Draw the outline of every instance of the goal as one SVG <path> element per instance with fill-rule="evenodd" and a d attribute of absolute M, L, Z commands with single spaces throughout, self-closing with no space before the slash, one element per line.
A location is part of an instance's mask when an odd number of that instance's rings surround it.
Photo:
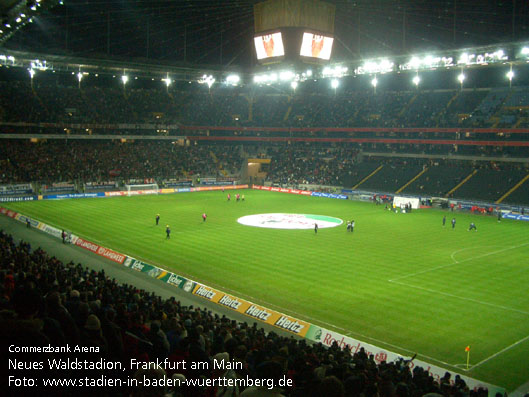
<path fill-rule="evenodd" d="M 129 184 L 131 185 L 126 184 L 125 186 L 127 193 L 128 196 L 142 194 L 158 194 L 159 192 L 159 188 L 157 184 Z"/>

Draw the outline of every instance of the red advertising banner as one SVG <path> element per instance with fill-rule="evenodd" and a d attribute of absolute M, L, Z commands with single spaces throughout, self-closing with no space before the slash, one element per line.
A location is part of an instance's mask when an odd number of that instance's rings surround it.
<path fill-rule="evenodd" d="M 80 247 L 95 253 L 101 256 L 120 264 L 123 264 L 126 258 L 126 256 L 104 247 L 102 247 L 96 244 L 78 237 L 74 244 Z"/>

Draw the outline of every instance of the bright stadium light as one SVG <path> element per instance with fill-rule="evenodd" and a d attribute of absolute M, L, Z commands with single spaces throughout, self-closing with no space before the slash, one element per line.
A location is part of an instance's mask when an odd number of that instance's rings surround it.
<path fill-rule="evenodd" d="M 506 73 L 506 77 L 508 78 L 509 82 L 509 88 L 512 88 L 512 79 L 513 79 L 515 74 L 514 73 L 512 67 L 512 63 L 511 63 L 509 72 Z"/>
<path fill-rule="evenodd" d="M 521 51 L 521 54 L 527 56 L 529 56 L 529 47 L 523 47 Z"/>
<path fill-rule="evenodd" d="M 374 92 L 376 95 L 376 88 L 378 84 L 378 80 L 376 76 L 376 74 L 372 80 L 371 79 L 371 84 L 374 88 Z"/>
<path fill-rule="evenodd" d="M 31 81 L 31 86 L 33 89 L 33 80 L 35 73 L 35 69 L 34 71 L 31 67 L 29 70 L 29 73 Z"/>
<path fill-rule="evenodd" d="M 292 81 L 295 75 L 293 71 L 283 71 L 279 73 L 279 80 L 284 81 Z"/>
<path fill-rule="evenodd" d="M 226 84 L 235 85 L 237 85 L 240 81 L 240 76 L 235 74 L 231 74 L 233 75 L 228 75 L 226 78 Z"/>
<path fill-rule="evenodd" d="M 462 70 L 461 72 L 458 76 L 457 78 L 460 83 L 460 88 L 462 91 L 463 87 L 463 83 L 466 78 L 466 77 Z"/>
<path fill-rule="evenodd" d="M 124 86 L 126 85 L 129 79 L 130 78 L 126 75 L 122 75 L 121 78 L 122 82 Z"/>
<path fill-rule="evenodd" d="M 78 87 L 80 90 L 81 86 L 81 81 L 83 77 L 83 75 L 81 71 L 79 71 L 77 75 L 78 83 Z"/>
<path fill-rule="evenodd" d="M 419 84 L 421 80 L 422 79 L 418 76 L 420 75 L 416 75 L 413 79 L 414 80 L 412 80 L 414 84 L 418 87 Z"/>
<path fill-rule="evenodd" d="M 334 90 L 335 89 L 339 86 L 339 81 L 337 79 L 333 79 L 331 82 L 331 86 Z"/>
<path fill-rule="evenodd" d="M 293 90 L 297 90 L 296 89 L 298 86 L 298 82 L 296 81 L 292 81 L 290 85 Z"/>

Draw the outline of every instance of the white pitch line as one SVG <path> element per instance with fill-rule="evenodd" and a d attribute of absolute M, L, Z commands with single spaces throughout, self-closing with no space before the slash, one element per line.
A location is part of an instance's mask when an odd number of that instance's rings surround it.
<path fill-rule="evenodd" d="M 494 251 L 474 257 L 463 260 L 458 262 L 446 264 L 447 265 L 442 265 L 412 273 L 400 276 L 393 279 L 387 280 L 390 282 L 395 282 L 395 281 L 407 278 L 437 270 L 453 266 L 463 263 L 478 259 L 510 250 L 520 248 L 524 246 L 529 245 L 529 242 L 518 245 L 509 247 L 503 249 Z"/>
<path fill-rule="evenodd" d="M 474 368 L 480 366 L 485 363 L 510 349 L 527 340 L 529 340 L 529 335 L 519 340 L 499 351 L 490 356 L 475 364 L 471 367 Z"/>
<path fill-rule="evenodd" d="M 268 306 L 274 307 L 285 313 L 289 312 L 298 317 L 303 318 L 346 332 L 346 337 L 349 334 L 394 348 L 406 352 L 415 354 L 417 352 L 400 346 L 392 344 L 382 340 L 358 333 L 352 332 L 346 329 L 297 312 L 290 310 L 260 299 L 255 298 L 251 296 L 232 289 L 217 285 L 218 288 L 232 292 L 238 296 L 245 296 L 250 299 L 255 301 L 259 301 Z M 459 368 L 457 364 L 452 364 L 435 358 L 430 356 L 418 353 L 418 356 L 426 359 L 430 361 L 436 362 L 449 367 L 456 368 L 468 371 L 499 355 L 529 338 L 529 335 L 476 364 L 467 369 Z M 409 275 L 388 281 L 393 283 L 424 290 L 434 293 L 447 295 L 456 298 L 472 301 L 478 303 L 521 313 L 529 315 L 529 312 L 519 311 L 519 310 L 492 304 L 437 291 L 427 289 L 395 281 L 396 280 L 409 277 L 416 274 L 410 274 Z M 451 264 L 434 268 L 421 272 L 415 273 L 420 274 L 472 260 L 508 250 L 518 248 L 529 244 L 529 242 L 516 246 L 507 248 L 464 260 L 460 262 L 456 262 Z M 453 255 L 462 250 L 454 251 Z M 164 266 L 155 262 L 159 267 Z M 185 273 L 184 276 L 191 277 Z"/>
<path fill-rule="evenodd" d="M 529 312 L 508 307 L 474 299 L 456 295 L 440 291 L 422 287 L 411 284 L 390 280 L 387 281 L 389 282 L 421 290 L 435 294 L 444 295 L 450 297 L 467 301 L 496 308 L 514 312 L 526 315 L 529 315 Z"/>

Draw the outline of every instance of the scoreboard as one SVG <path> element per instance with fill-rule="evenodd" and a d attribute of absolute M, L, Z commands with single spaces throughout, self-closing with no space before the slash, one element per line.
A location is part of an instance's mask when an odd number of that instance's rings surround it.
<path fill-rule="evenodd" d="M 328 61 L 331 57 L 334 38 L 334 28 L 335 6 L 318 0 L 268 0 L 254 5 L 254 19 L 255 27 L 254 42 L 257 60 L 264 64 L 279 62 L 284 60 L 291 61 L 299 60 L 309 62 Z"/>

